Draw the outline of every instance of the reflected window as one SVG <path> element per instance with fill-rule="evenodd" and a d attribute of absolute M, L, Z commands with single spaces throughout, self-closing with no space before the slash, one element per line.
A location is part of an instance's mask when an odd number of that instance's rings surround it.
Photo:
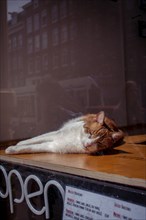
<path fill-rule="evenodd" d="M 53 46 L 54 46 L 58 45 L 59 41 L 59 32 L 58 28 L 54 28 L 52 31 L 52 42 Z"/>
<path fill-rule="evenodd" d="M 48 70 L 48 54 L 44 54 L 43 56 L 42 65 L 44 70 Z"/>
<path fill-rule="evenodd" d="M 26 23 L 27 29 L 27 33 L 31 33 L 32 31 L 32 17 L 28 17 L 27 20 L 27 25 Z"/>
<path fill-rule="evenodd" d="M 100 89 L 96 87 L 93 85 L 92 86 L 89 91 L 89 106 L 97 106 L 101 104 L 101 93 Z M 97 96 L 94 95 L 95 93 L 96 95 Z"/>
<path fill-rule="evenodd" d="M 39 50 L 40 48 L 40 35 L 36 35 L 35 38 L 35 51 Z"/>
<path fill-rule="evenodd" d="M 70 0 L 69 2 L 68 0 L 69 6 L 69 13 L 72 14 L 73 14 L 74 8 L 74 2 L 73 1 L 75 0 Z"/>
<path fill-rule="evenodd" d="M 18 20 L 18 14 L 15 12 L 13 12 L 12 15 L 12 21 L 11 19 L 12 25 L 13 25 L 17 24 Z"/>
<path fill-rule="evenodd" d="M 11 43 L 12 43 L 10 38 L 8 41 L 8 49 L 11 50 Z"/>
<path fill-rule="evenodd" d="M 33 63 L 33 59 L 31 57 L 28 61 L 28 74 L 31 75 L 33 73 L 34 69 L 33 68 L 34 64 Z"/>
<path fill-rule="evenodd" d="M 48 36 L 47 32 L 43 32 L 42 35 L 42 49 L 47 49 L 48 43 Z"/>
<path fill-rule="evenodd" d="M 64 25 L 61 30 L 61 39 L 62 43 L 67 41 L 68 39 L 68 30 L 66 25 Z"/>
<path fill-rule="evenodd" d="M 35 100 L 34 96 L 29 95 L 31 96 L 26 96 L 18 97 L 17 101 L 17 105 L 19 110 L 19 116 L 22 117 L 31 117 L 35 115 Z"/>
<path fill-rule="evenodd" d="M 13 56 L 12 61 L 12 68 L 13 70 L 17 70 L 17 57 L 15 56 Z"/>
<path fill-rule="evenodd" d="M 22 34 L 19 34 L 18 39 L 18 43 L 20 49 L 23 45 L 23 39 Z"/>
<path fill-rule="evenodd" d="M 41 68 L 41 57 L 39 56 L 37 56 L 35 60 L 35 72 L 38 73 L 40 72 Z"/>
<path fill-rule="evenodd" d="M 61 61 L 62 66 L 67 66 L 68 64 L 68 60 L 69 56 L 68 58 L 69 53 L 68 55 L 68 49 L 67 48 L 63 48 L 62 52 Z"/>
<path fill-rule="evenodd" d="M 22 55 L 19 55 L 18 58 L 18 68 L 21 72 L 23 69 L 23 59 Z"/>
<path fill-rule="evenodd" d="M 15 35 L 12 40 L 13 40 L 12 45 L 13 43 L 13 48 L 14 50 L 17 46 L 17 39 Z"/>
<path fill-rule="evenodd" d="M 47 11 L 48 10 L 44 9 L 41 14 L 41 24 L 42 26 L 46 26 L 47 24 Z"/>
<path fill-rule="evenodd" d="M 12 70 L 12 60 L 9 56 L 8 63 L 8 73 L 10 74 Z"/>
<path fill-rule="evenodd" d="M 106 113 L 116 120 L 120 126 L 133 125 L 142 123 L 146 123 L 146 64 L 146 58 L 145 39 L 141 39 L 138 34 L 138 20 L 145 19 L 145 12 L 139 8 L 139 4 L 134 1 L 128 1 L 124 4 L 117 4 L 110 1 L 105 1 L 89 0 L 79 1 L 73 0 L 0 0 L 8 4 L 7 8 L 8 20 L 4 18 L 4 11 L 1 12 L 3 28 L 1 36 L 1 67 L 5 69 L 2 71 L 2 80 L 1 84 L 3 88 L 13 90 L 13 86 L 17 87 L 16 95 L 21 97 L 22 93 L 21 86 L 24 85 L 23 92 L 28 94 L 31 86 L 34 87 L 34 92 L 36 96 L 36 102 L 43 97 L 41 107 L 36 103 L 37 110 L 39 115 L 43 115 L 41 123 L 36 120 L 38 134 L 43 132 L 46 125 L 43 120 L 49 119 L 48 110 L 54 112 L 54 106 L 50 110 L 50 106 L 45 96 L 46 91 L 43 84 L 47 84 L 46 86 L 49 91 L 56 94 L 56 86 L 49 87 L 50 78 L 57 82 L 61 80 L 65 80 L 64 88 L 74 88 L 75 103 L 68 104 L 64 99 L 61 104 L 65 108 L 74 111 L 90 112 L 103 109 Z M 58 120 L 53 116 L 54 122 L 46 128 L 53 129 L 52 125 L 57 128 L 57 123 L 60 124 L 64 121 L 65 117 L 57 107 Z M 8 134 L 9 123 L 5 128 L 5 133 Z M 141 18 L 134 13 L 139 10 Z M 14 118 L 14 114 L 8 121 L 11 123 Z M 7 136 L 0 135 L 3 138 L 7 139 Z M 124 41 L 121 41 L 123 35 L 124 33 Z M 8 109 L 6 104 L 3 109 Z M 22 137 L 26 135 L 24 130 Z M 16 139 L 20 135 L 16 133 Z M 83 89 L 85 91 L 78 91 Z M 16 109 L 16 116 L 18 112 Z"/>
<path fill-rule="evenodd" d="M 82 90 L 78 90 L 76 94 L 77 97 L 79 101 L 83 106 L 87 106 L 87 97 L 85 96 L 86 92 L 84 89 L 80 89 Z"/>
<path fill-rule="evenodd" d="M 33 0 L 33 5 L 34 9 L 38 7 L 39 5 L 39 0 Z"/>
<path fill-rule="evenodd" d="M 70 49 L 70 53 L 71 65 L 75 65 L 76 64 L 76 60 L 75 51 L 73 48 L 71 51 Z"/>
<path fill-rule="evenodd" d="M 40 24 L 39 15 L 38 13 L 34 15 L 34 29 L 35 31 L 39 29 L 40 28 Z"/>
<path fill-rule="evenodd" d="M 70 39 L 73 40 L 77 37 L 77 26 L 76 22 L 73 21 L 70 25 Z"/>
<path fill-rule="evenodd" d="M 52 65 L 53 63 L 53 69 L 58 68 L 59 64 L 59 60 L 58 51 L 54 51 L 53 54 L 53 60 Z"/>
<path fill-rule="evenodd" d="M 65 18 L 67 15 L 67 4 L 66 0 L 62 0 L 60 4 L 60 14 L 61 18 Z"/>
<path fill-rule="evenodd" d="M 53 23 L 58 21 L 58 8 L 56 4 L 54 6 L 53 4 L 51 11 L 51 15 L 52 21 Z"/>
<path fill-rule="evenodd" d="M 29 37 L 27 40 L 27 51 L 28 53 L 32 53 L 33 51 L 33 41 L 32 37 Z"/>

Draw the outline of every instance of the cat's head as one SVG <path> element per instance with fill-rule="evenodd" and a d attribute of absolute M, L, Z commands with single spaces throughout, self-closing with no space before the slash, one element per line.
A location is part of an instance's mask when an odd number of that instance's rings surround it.
<path fill-rule="evenodd" d="M 124 134 L 120 129 L 119 131 L 118 127 L 115 122 L 111 119 L 105 116 L 105 113 L 102 111 L 96 114 L 88 114 L 85 119 L 85 123 L 84 128 L 86 133 L 89 133 L 91 138 L 98 138 L 97 142 L 93 145 L 95 146 L 90 146 L 88 150 L 92 152 L 97 152 L 106 149 L 110 148 L 116 143 L 120 140 L 122 140 L 124 136 Z"/>

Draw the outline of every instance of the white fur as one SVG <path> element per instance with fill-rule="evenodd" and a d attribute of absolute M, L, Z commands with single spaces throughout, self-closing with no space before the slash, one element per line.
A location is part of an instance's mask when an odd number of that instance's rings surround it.
<path fill-rule="evenodd" d="M 19 142 L 16 146 L 12 146 L 8 147 L 5 151 L 6 154 L 12 154 L 31 153 L 44 152 L 65 153 L 87 153 L 86 147 L 90 146 L 93 143 L 98 139 L 98 137 L 95 139 L 91 139 L 89 134 L 85 133 L 84 128 L 84 122 L 82 117 L 80 117 L 71 120 L 64 124 L 64 126 L 60 129 L 56 131 L 47 133 L 24 141 Z"/>

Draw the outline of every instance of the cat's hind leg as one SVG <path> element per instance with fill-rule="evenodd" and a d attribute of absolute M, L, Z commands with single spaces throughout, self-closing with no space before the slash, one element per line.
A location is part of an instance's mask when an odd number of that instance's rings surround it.
<path fill-rule="evenodd" d="M 17 145 L 8 147 L 5 151 L 6 154 L 16 154 L 31 153 L 36 153 L 49 152 L 53 152 L 54 150 L 53 146 L 55 146 L 51 143 L 48 142 L 39 144 L 21 145 Z"/>
<path fill-rule="evenodd" d="M 58 131 L 53 131 L 55 132 L 51 132 L 38 136 L 25 140 L 18 142 L 17 145 L 26 145 L 35 144 L 39 144 L 47 142 L 50 142 L 54 140 L 58 133 Z"/>

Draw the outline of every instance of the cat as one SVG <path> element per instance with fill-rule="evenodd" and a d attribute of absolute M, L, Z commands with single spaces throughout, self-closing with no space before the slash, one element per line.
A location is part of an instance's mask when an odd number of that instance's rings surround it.
<path fill-rule="evenodd" d="M 114 121 L 105 116 L 104 110 L 96 114 L 89 114 L 72 119 L 65 123 L 61 128 L 56 131 L 50 132 L 30 139 L 18 142 L 17 145 L 8 147 L 5 151 L 6 154 L 12 154 L 33 153 L 47 152 L 58 153 L 83 153 L 92 154 L 105 149 L 110 148 L 118 141 L 123 139 L 124 135 L 122 131 L 118 129 Z"/>

